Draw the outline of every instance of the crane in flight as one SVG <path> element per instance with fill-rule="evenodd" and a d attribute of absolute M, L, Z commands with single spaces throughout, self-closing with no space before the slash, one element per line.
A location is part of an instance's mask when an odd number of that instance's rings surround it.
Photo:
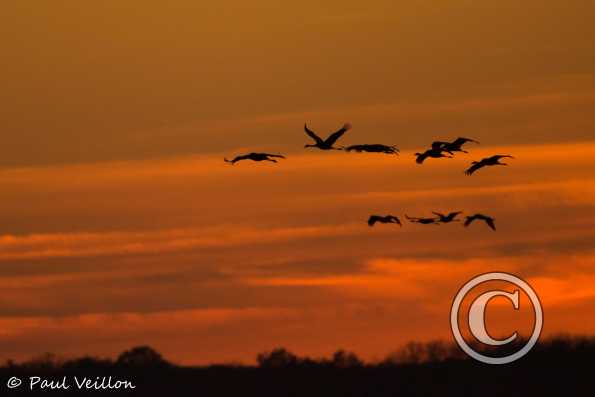
<path fill-rule="evenodd" d="M 515 158 L 510 155 L 495 155 L 490 157 L 485 158 L 478 162 L 477 161 L 473 161 L 471 166 L 465 172 L 466 175 L 471 175 L 478 170 L 484 167 L 489 166 L 506 166 L 509 164 L 500 162 L 501 159 L 506 158 Z"/>
<path fill-rule="evenodd" d="M 465 143 L 472 142 L 478 144 L 480 143 L 475 140 L 468 138 L 460 137 L 455 140 L 451 142 L 447 142 L 439 141 L 434 142 L 433 145 L 438 144 L 444 150 L 451 153 L 454 152 L 458 152 L 469 153 L 461 148 Z"/>
<path fill-rule="evenodd" d="M 476 220 L 480 220 L 485 222 L 491 229 L 495 231 L 496 229 L 495 223 L 495 219 L 489 216 L 481 214 L 476 214 L 471 216 L 467 216 L 464 225 L 466 227 Z"/>
<path fill-rule="evenodd" d="M 386 154 L 394 154 L 399 155 L 399 149 L 395 146 L 391 146 L 380 144 L 361 144 L 359 145 L 355 145 L 349 146 L 344 149 L 349 152 L 353 151 L 360 152 L 385 153 Z"/>
<path fill-rule="evenodd" d="M 438 225 L 440 224 L 438 219 L 434 218 L 426 218 L 414 217 L 410 217 L 407 215 L 405 215 L 408 220 L 413 223 L 426 224 L 431 224 Z"/>
<path fill-rule="evenodd" d="M 422 153 L 415 153 L 415 156 L 417 156 L 416 161 L 419 164 L 423 164 L 427 157 L 434 158 L 452 158 L 453 153 L 443 148 L 443 142 L 436 141 L 432 143 L 432 148 L 427 150 Z M 451 154 L 446 156 L 445 152 Z"/>
<path fill-rule="evenodd" d="M 272 162 L 277 163 L 277 159 L 276 161 L 275 158 L 285 159 L 286 157 L 278 154 L 256 153 L 252 152 L 252 153 L 237 156 L 231 160 L 224 158 L 224 161 L 233 165 L 238 162 L 244 160 L 251 160 L 257 162 L 264 161 L 268 161 Z"/>
<path fill-rule="evenodd" d="M 382 216 L 380 215 L 371 215 L 368 220 L 368 224 L 371 228 L 377 222 L 385 224 L 386 223 L 395 223 L 402 227 L 402 224 L 398 217 L 391 215 Z"/>
<path fill-rule="evenodd" d="M 311 130 L 307 126 L 307 124 L 304 125 L 304 129 L 307 135 L 311 137 L 315 142 L 314 144 L 307 144 L 303 147 L 307 148 L 314 147 L 318 148 L 322 150 L 342 150 L 342 148 L 337 148 L 333 146 L 340 137 L 347 131 L 352 128 L 351 124 L 345 123 L 341 129 L 335 132 L 330 135 L 324 140 Z"/>
<path fill-rule="evenodd" d="M 438 212 L 431 212 L 434 214 L 438 216 L 438 222 L 443 223 L 457 222 L 461 220 L 456 219 L 457 216 L 463 212 L 461 211 L 457 211 L 455 212 L 450 212 L 450 213 L 446 215 Z"/>

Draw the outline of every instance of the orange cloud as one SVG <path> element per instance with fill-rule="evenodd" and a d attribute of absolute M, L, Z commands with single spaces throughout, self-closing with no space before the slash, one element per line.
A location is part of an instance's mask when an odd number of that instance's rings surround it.
<path fill-rule="evenodd" d="M 505 269 L 527 278 L 541 292 L 550 317 L 547 332 L 592 330 L 594 323 L 570 321 L 564 309 L 575 313 L 592 308 L 592 257 L 594 180 L 592 174 L 595 144 L 570 144 L 497 147 L 475 146 L 471 154 L 417 166 L 410 151 L 403 151 L 400 157 L 339 153 L 313 153 L 293 155 L 280 165 L 242 164 L 232 167 L 222 163 L 220 156 L 184 157 L 167 160 L 1 170 L 0 188 L 7 193 L 0 212 L 6 229 L 0 237 L 1 286 L 7 297 L 0 305 L 6 330 L 0 336 L 0 346 L 7 357 L 24 358 L 42 350 L 41 340 L 67 354 L 89 353 L 88 346 L 97 346 L 95 351 L 113 354 L 141 341 L 152 344 L 169 356 L 183 362 L 203 362 L 239 359 L 250 362 L 257 352 L 280 344 L 307 354 L 327 354 L 339 344 L 366 357 L 378 357 L 410 339 L 431 339 L 450 335 L 444 319 L 454 292 L 475 273 Z M 428 227 L 406 223 L 402 228 L 381 225 L 370 229 L 365 222 L 370 213 L 429 215 L 432 210 L 484 211 L 497 217 L 498 233 L 477 224 L 467 229 L 458 224 Z M 499 152 L 515 154 L 509 168 L 482 170 L 482 174 L 466 177 L 461 173 L 471 160 Z M 212 344 L 228 346 L 227 350 L 185 346 L 200 337 Z M 240 327 L 248 337 L 238 339 L 228 331 Z M 96 329 L 102 323 L 113 324 L 98 337 Z M 303 340 L 304 329 L 313 330 L 313 340 Z M 353 330 L 337 336 L 338 329 Z"/>

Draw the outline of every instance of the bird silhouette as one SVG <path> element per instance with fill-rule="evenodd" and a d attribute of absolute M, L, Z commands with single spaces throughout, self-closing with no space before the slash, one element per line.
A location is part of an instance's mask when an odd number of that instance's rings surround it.
<path fill-rule="evenodd" d="M 480 220 L 485 221 L 488 226 L 495 231 L 496 229 L 495 223 L 495 219 L 491 217 L 481 214 L 476 214 L 471 216 L 467 216 L 464 225 L 465 227 L 469 226 L 472 222 L 476 220 Z"/>
<path fill-rule="evenodd" d="M 432 146 L 438 144 L 444 150 L 448 152 L 458 152 L 469 153 L 461 148 L 466 143 L 471 142 L 479 144 L 479 142 L 475 140 L 468 138 L 460 137 L 452 142 L 448 142 L 438 141 L 434 142 Z"/>
<path fill-rule="evenodd" d="M 505 158 L 515 158 L 510 155 L 496 155 L 486 158 L 485 158 L 478 162 L 473 160 L 472 166 L 465 171 L 465 175 L 471 175 L 478 170 L 486 166 L 495 166 L 499 165 L 503 166 L 507 166 L 509 164 L 499 162 L 500 159 Z"/>
<path fill-rule="evenodd" d="M 252 153 L 237 156 L 231 160 L 224 158 L 224 161 L 232 164 L 233 166 L 237 162 L 244 160 L 250 160 L 258 162 L 263 161 L 268 161 L 272 162 L 277 163 L 277 159 L 276 161 L 275 158 L 285 159 L 285 157 L 281 155 L 276 154 L 260 153 Z"/>
<path fill-rule="evenodd" d="M 347 131 L 352 127 L 350 123 L 346 123 L 341 129 L 333 133 L 326 138 L 326 140 L 321 139 L 318 135 L 309 129 L 308 128 L 306 123 L 304 126 L 305 132 L 317 143 L 313 144 L 307 144 L 304 146 L 305 148 L 314 147 L 318 148 L 322 150 L 342 150 L 342 148 L 337 148 L 333 146 L 338 139 Z"/>
<path fill-rule="evenodd" d="M 410 217 L 407 215 L 405 215 L 408 220 L 413 223 L 426 224 L 430 224 L 439 225 L 438 220 L 439 219 L 433 218 L 424 218 L 414 217 Z"/>
<path fill-rule="evenodd" d="M 387 154 L 399 154 L 399 149 L 395 146 L 389 146 L 381 144 L 363 144 L 359 145 L 355 145 L 349 146 L 344 149 L 349 152 L 353 151 L 360 152 L 386 153 Z"/>
<path fill-rule="evenodd" d="M 402 224 L 398 217 L 391 215 L 382 216 L 380 215 L 371 215 L 368 220 L 368 224 L 371 228 L 374 224 L 378 222 L 383 223 L 395 223 L 402 227 Z"/>
<path fill-rule="evenodd" d="M 458 211 L 456 212 L 452 212 L 447 215 L 437 212 L 433 212 L 433 214 L 437 215 L 439 219 L 438 218 L 438 222 L 443 223 L 449 223 L 454 221 L 457 222 L 460 220 L 456 219 L 455 219 L 458 215 L 462 213 L 462 211 Z"/>
<path fill-rule="evenodd" d="M 433 158 L 452 158 L 453 153 L 443 148 L 443 142 L 436 141 L 432 143 L 432 148 L 427 150 L 422 153 L 414 153 L 417 157 L 416 162 L 422 165 L 426 158 L 430 157 Z M 449 153 L 451 156 L 444 154 L 444 152 Z"/>

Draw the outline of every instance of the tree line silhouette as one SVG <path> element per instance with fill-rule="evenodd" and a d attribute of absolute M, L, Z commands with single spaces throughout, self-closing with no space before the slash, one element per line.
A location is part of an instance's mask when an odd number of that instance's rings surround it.
<path fill-rule="evenodd" d="M 425 343 L 413 342 L 375 362 L 366 362 L 350 351 L 339 350 L 327 358 L 301 357 L 283 348 L 278 348 L 258 354 L 255 365 L 223 364 L 190 367 L 176 365 L 166 360 L 151 347 L 141 346 L 125 351 L 114 360 L 89 356 L 65 360 L 51 354 L 46 354 L 21 363 L 8 361 L 0 369 L 2 395 L 98 395 L 106 391 L 56 390 L 29 390 L 25 383 L 29 376 L 39 376 L 55 379 L 76 376 L 108 376 L 133 382 L 137 389 L 107 391 L 114 395 L 171 396 L 197 395 L 202 396 L 380 396 L 518 396 L 537 395 L 544 396 L 591 395 L 595 386 L 592 375 L 595 369 L 595 337 L 560 336 L 539 342 L 529 355 L 514 363 L 503 366 L 486 365 L 471 360 L 453 344 L 437 341 Z M 24 386 L 11 390 L 5 387 L 7 380 L 14 375 L 24 380 Z M 520 339 L 511 349 L 515 349 L 525 343 Z"/>

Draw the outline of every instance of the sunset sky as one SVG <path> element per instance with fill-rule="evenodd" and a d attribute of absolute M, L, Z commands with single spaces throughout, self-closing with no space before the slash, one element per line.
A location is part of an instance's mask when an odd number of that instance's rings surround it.
<path fill-rule="evenodd" d="M 595 334 L 595 2 L 584 0 L 484 0 L 273 1 L 111 0 L 96 2 L 58 1 L 4 3 L 0 28 L 0 134 L 0 359 L 25 360 L 46 351 L 69 357 L 85 354 L 111 357 L 134 345 L 149 344 L 173 362 L 188 364 L 238 361 L 252 364 L 257 353 L 280 345 L 303 355 L 322 356 L 344 347 L 369 360 L 381 358 L 411 340 L 450 339 L 449 306 L 458 289 L 475 274 L 507 270 L 527 280 L 539 294 L 545 310 L 545 335 L 562 333 Z M 497 233 L 478 223 L 468 230 L 457 224 L 434 226 L 412 225 L 367 227 L 370 213 L 424 216 L 452 210 L 487 213 L 497 218 Z M 401 147 L 401 156 L 305 150 L 304 121 L 322 136 L 352 122 L 340 144 L 382 143 Z M 462 135 L 482 142 L 468 147 L 470 153 L 417 165 L 413 154 L 436 140 L 452 140 Z M 222 158 L 250 151 L 282 153 L 288 157 L 278 164 L 244 162 L 230 167 Z M 513 154 L 509 167 L 492 167 L 467 178 L 463 173 L 471 161 L 495 154 Z M 501 315 L 494 313 L 492 326 L 514 331 L 514 319 L 495 321 Z"/>

